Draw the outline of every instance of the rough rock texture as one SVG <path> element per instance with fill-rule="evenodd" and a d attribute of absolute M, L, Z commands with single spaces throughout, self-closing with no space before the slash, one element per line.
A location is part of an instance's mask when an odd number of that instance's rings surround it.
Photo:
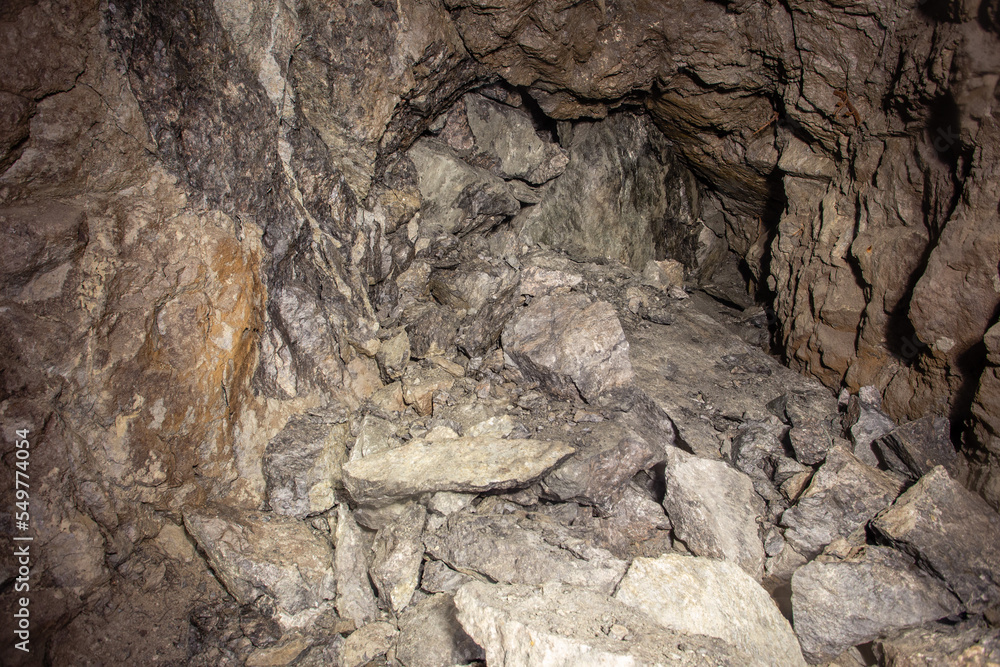
<path fill-rule="evenodd" d="M 543 475 L 575 450 L 564 443 L 535 440 L 503 439 L 483 436 L 479 437 L 451 438 L 441 441 L 414 440 L 400 447 L 349 462 L 343 468 L 345 485 L 355 502 L 380 505 L 429 492 L 445 491 L 476 492 L 498 489 L 508 489 L 526 486 Z"/>
<path fill-rule="evenodd" d="M 633 381 L 633 372 L 629 357 L 629 347 L 614 309 L 607 302 L 594 302 L 580 294 L 544 296 L 535 300 L 507 326 L 503 334 L 503 351 L 523 374 L 539 382 L 559 396 L 570 399 L 581 397 L 589 403 L 606 404 L 620 400 Z"/>
<path fill-rule="evenodd" d="M 271 600 L 277 611 L 278 620 L 287 627 L 300 627 L 314 621 L 318 613 L 331 606 L 336 594 L 336 584 L 333 568 L 333 554 L 328 543 L 314 534 L 306 525 L 293 520 L 264 513 L 238 513 L 223 507 L 211 507 L 184 513 L 185 526 L 205 553 L 213 569 L 231 594 L 242 604 L 259 603 L 262 596 Z"/>
<path fill-rule="evenodd" d="M 961 666 L 1000 664 L 1000 630 L 988 628 L 980 621 L 969 621 L 958 625 L 944 624 L 930 624 L 917 628 L 900 631 L 874 643 L 874 654 L 888 667 L 916 667 L 956 665 Z"/>
<path fill-rule="evenodd" d="M 995 547 L 1000 533 L 1000 516 L 979 497 L 962 487 L 951 478 L 943 467 L 937 467 L 922 478 L 872 523 L 873 528 L 898 548 L 910 554 L 931 572 L 945 581 L 951 591 L 972 611 L 979 612 L 1000 606 L 1000 551 Z"/>
<path fill-rule="evenodd" d="M 347 460 L 347 428 L 342 417 L 295 415 L 267 445 L 263 466 L 267 487 L 268 504 L 274 512 L 299 518 L 328 511 L 336 504 L 336 491 L 341 479 L 341 465 Z"/>
<path fill-rule="evenodd" d="M 757 519 L 764 514 L 764 503 L 755 491 L 749 477 L 723 462 L 697 458 L 675 449 L 668 451 L 666 471 L 666 492 L 663 503 L 678 538 L 695 554 L 734 562 L 758 581 L 762 577 L 765 556 Z"/>
<path fill-rule="evenodd" d="M 595 592 L 563 585 L 551 585 L 538 588 L 520 585 L 492 585 L 475 582 L 462 586 L 455 598 L 459 621 L 476 642 L 485 647 L 487 664 L 503 667 L 594 665 L 624 666 L 629 665 L 732 665 L 747 664 L 748 656 L 714 638 L 671 631 L 656 624 L 643 614 L 620 602 Z"/>
<path fill-rule="evenodd" d="M 693 177 L 674 156 L 662 134 L 645 115 L 622 113 L 597 123 L 575 126 L 570 143 L 570 159 L 565 173 L 549 186 L 541 203 L 529 209 L 515 221 L 524 240 L 563 249 L 579 259 L 603 258 L 617 260 L 638 270 L 643 269 L 648 261 L 670 256 L 695 269 L 698 234 L 700 230 L 698 190 Z M 608 219 L 621 219 L 622 225 L 608 225 Z"/>
<path fill-rule="evenodd" d="M 814 561 L 798 570 L 792 578 L 792 600 L 795 628 L 805 656 L 812 663 L 822 662 L 838 655 L 852 646 L 869 641 L 888 631 L 918 625 L 955 614 L 961 609 L 961 604 L 942 583 L 919 570 L 910 559 L 896 551 L 880 547 L 868 547 L 862 554 L 844 561 Z"/>
<path fill-rule="evenodd" d="M 846 537 L 867 522 L 896 499 L 903 485 L 900 480 L 865 464 L 844 448 L 838 447 L 830 451 L 823 466 L 817 471 L 805 492 L 799 498 L 797 504 L 782 515 L 780 524 L 785 527 L 784 537 L 797 551 L 810 558 L 818 554 L 827 545 L 839 537 Z"/>
<path fill-rule="evenodd" d="M 616 592 L 614 598 L 644 612 L 661 625 L 675 631 L 712 636 L 723 640 L 751 657 L 755 665 L 805 665 L 799 644 L 789 624 L 765 590 L 742 570 L 731 563 L 704 558 L 668 554 L 655 559 L 641 558 L 634 560 Z"/>
<path fill-rule="evenodd" d="M 957 471 L 957 454 L 950 439 L 950 424 L 947 418 L 928 416 L 895 428 L 876 443 L 877 451 L 886 462 L 887 467 L 898 473 L 905 474 L 915 480 L 920 478 L 939 465 L 943 466 L 953 474 Z"/>
<path fill-rule="evenodd" d="M 399 637 L 396 657 L 406 667 L 435 667 L 464 664 L 484 658 L 483 651 L 462 628 L 456 617 L 456 609 L 453 595 L 441 593 L 420 601 L 399 617 Z"/>
<path fill-rule="evenodd" d="M 592 589 L 607 594 L 612 593 L 628 566 L 627 562 L 615 558 L 607 551 L 587 544 L 584 540 L 560 533 L 557 526 L 545 526 L 511 516 L 479 516 L 462 512 L 450 516 L 442 528 L 425 536 L 427 554 L 462 572 L 474 571 L 496 582 L 524 584 L 542 584 L 546 582 L 559 582 Z"/>
<path fill-rule="evenodd" d="M 420 504 L 412 503 L 409 508 L 390 524 L 380 529 L 375 535 L 372 547 L 372 556 L 369 571 L 371 579 L 378 593 L 380 600 L 385 607 L 397 613 L 407 607 L 419 583 L 424 547 L 421 537 L 424 528 L 427 512 Z"/>

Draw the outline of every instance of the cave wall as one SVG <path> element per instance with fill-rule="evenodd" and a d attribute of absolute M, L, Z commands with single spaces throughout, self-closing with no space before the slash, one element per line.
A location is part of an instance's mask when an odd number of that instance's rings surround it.
<path fill-rule="evenodd" d="M 523 89 L 553 119 L 601 118 L 620 106 L 644 106 L 704 185 L 703 221 L 744 258 L 755 291 L 772 304 L 779 342 L 791 364 L 833 386 L 876 384 L 895 418 L 950 413 L 973 458 L 968 481 L 996 506 L 1000 498 L 997 380 L 998 228 L 997 29 L 995 3 L 837 2 L 483 2 L 201 2 L 13 3 L 0 10 L 0 94 L 4 99 L 0 143 L 0 216 L 4 220 L 0 411 L 5 425 L 32 429 L 38 501 L 31 508 L 47 580 L 72 595 L 52 598 L 51 620 L 108 579 L 108 567 L 159 526 L 161 514 L 213 498 L 249 508 L 260 505 L 264 484 L 260 467 L 264 445 L 290 413 L 332 401 L 354 406 L 382 385 L 375 364 L 378 285 L 411 257 L 403 224 L 420 206 L 399 155 L 466 91 L 500 79 Z M 6 431 L 4 465 L 13 465 Z"/>

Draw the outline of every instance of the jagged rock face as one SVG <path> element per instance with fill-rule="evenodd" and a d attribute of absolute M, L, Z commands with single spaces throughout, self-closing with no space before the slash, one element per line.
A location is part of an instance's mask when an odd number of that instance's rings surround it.
<path fill-rule="evenodd" d="M 700 456 L 725 459 L 739 423 L 765 420 L 763 387 L 791 383 L 755 358 L 681 344 L 691 363 L 660 368 L 640 325 L 697 336 L 699 317 L 673 303 L 688 296 L 613 270 L 585 279 L 569 257 L 526 254 L 512 222 L 543 214 L 547 195 L 591 182 L 573 176 L 592 135 L 647 135 L 655 154 L 619 162 L 626 171 L 659 164 L 663 173 L 630 174 L 629 186 L 669 188 L 665 199 L 634 213 L 649 225 L 609 231 L 582 254 L 564 233 L 556 245 L 580 255 L 603 244 L 602 254 L 641 267 L 668 254 L 704 280 L 726 245 L 744 259 L 790 363 L 831 385 L 876 386 L 892 419 L 946 414 L 965 432 L 971 460 L 948 470 L 1000 505 L 997 48 L 997 2 L 932 7 L 879 0 L 866 8 L 809 0 L 784 3 L 166 1 L 15 3 L 0 8 L 0 417 L 4 426 L 31 430 L 32 519 L 43 583 L 33 614 L 38 637 L 62 626 L 103 584 L 141 575 L 167 527 L 222 501 L 250 532 L 265 507 L 292 517 L 279 520 L 322 554 L 323 603 L 362 625 L 380 614 L 369 579 L 373 567 L 383 606 L 398 607 L 419 594 L 420 535 L 399 517 L 426 502 L 428 530 L 450 538 L 442 514 L 568 499 L 573 525 L 587 526 L 619 554 L 663 548 L 652 534 L 671 532 L 645 447 L 629 456 L 634 479 L 550 469 L 572 453 L 550 443 L 602 419 L 625 425 L 650 446 L 686 445 Z M 829 398 L 815 403 L 816 415 L 782 414 L 755 455 L 736 448 L 763 541 L 768 574 L 857 533 L 900 489 L 867 461 L 850 461 L 862 491 L 822 472 L 837 467 Z M 337 483 L 352 441 L 348 474 L 404 443 L 497 442 L 547 445 L 551 460 L 531 471 L 381 493 L 389 507 L 349 509 Z M 517 316 L 554 300 L 604 304 L 600 328 L 620 354 L 615 405 L 602 405 L 608 370 L 537 365 L 537 379 L 577 391 L 589 404 L 556 406 L 560 397 L 520 391 L 533 374 L 506 363 L 496 345 Z M 433 225 L 426 176 L 426 142 L 444 146 L 449 169 L 464 164 L 473 175 L 442 209 L 462 208 L 460 221 Z M 801 519 L 810 505 L 860 501 L 864 510 L 808 540 Z M 339 432 L 302 449 L 279 435 L 292 415 L 305 412 Z M 678 392 L 674 374 L 733 381 L 733 393 Z M 380 422 L 372 428 L 321 411 L 331 404 Z M 544 415 L 533 427 L 498 422 L 508 411 Z M 880 523 L 887 537 L 924 556 L 921 545 Z M 573 564 L 578 544 L 544 542 Z M 313 648 L 316 662 L 340 651 L 338 642 Z M 502 127 L 518 129 L 524 146 L 505 144 Z M 9 552 L 0 559 L 3 583 L 16 570 Z M 4 473 L 11 473 L 13 443 L 4 435 Z M 13 489 L 0 491 L 0 505 L 13 506 Z M 395 631 L 373 635 L 383 650 Z"/>

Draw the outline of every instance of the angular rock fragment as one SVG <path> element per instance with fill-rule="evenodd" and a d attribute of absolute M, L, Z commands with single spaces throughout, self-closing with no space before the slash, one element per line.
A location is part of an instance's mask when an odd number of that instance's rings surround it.
<path fill-rule="evenodd" d="M 634 380 L 628 352 L 628 344 L 613 306 L 605 302 L 593 302 L 583 294 L 547 295 L 536 299 L 506 326 L 502 339 L 504 353 L 524 375 L 540 383 L 558 396 L 571 400 L 581 396 L 587 403 L 610 404 L 621 398 Z"/>
<path fill-rule="evenodd" d="M 457 620 L 453 594 L 438 594 L 425 599 L 406 610 L 398 619 L 399 633 L 396 649 L 396 658 L 406 667 L 437 667 L 466 664 L 475 660 L 483 660 L 483 651 L 468 635 Z"/>
<path fill-rule="evenodd" d="M 455 438 L 437 442 L 415 439 L 400 447 L 349 462 L 344 467 L 344 483 L 352 498 L 360 504 L 385 505 L 397 500 L 429 492 L 450 491 L 469 493 L 509 489 L 526 486 L 547 472 L 574 452 L 573 448 L 561 442 L 493 438 L 484 436 Z"/>
<path fill-rule="evenodd" d="M 596 426 L 585 438 L 578 451 L 543 479 L 542 487 L 546 493 L 562 501 L 573 501 L 596 506 L 606 511 L 621 494 L 631 478 L 639 471 L 648 469 L 664 460 L 663 448 L 651 446 L 643 439 L 629 432 L 613 422 L 604 422 Z"/>
<path fill-rule="evenodd" d="M 411 356 L 418 359 L 436 356 L 449 356 L 454 353 L 457 337 L 458 321 L 454 312 L 449 308 L 433 303 L 424 302 L 413 305 L 404 312 L 404 319 L 407 324 Z"/>
<path fill-rule="evenodd" d="M 446 391 L 453 386 L 455 377 L 437 365 L 426 367 L 416 364 L 409 364 L 404 372 L 402 383 L 403 399 L 408 405 L 412 405 L 419 415 L 425 416 L 433 413 L 433 401 L 434 393 L 438 391 Z"/>
<path fill-rule="evenodd" d="M 421 589 L 429 593 L 453 593 L 464 584 L 475 579 L 470 576 L 452 569 L 442 561 L 434 560 L 427 560 L 424 565 L 421 580 Z"/>
<path fill-rule="evenodd" d="M 788 434 L 790 442 L 795 454 L 795 459 L 806 465 L 816 465 L 824 460 L 833 443 L 829 430 L 825 422 L 829 415 L 822 414 L 818 415 L 797 401 L 789 401 L 785 411 L 791 423 L 791 428 Z"/>
<path fill-rule="evenodd" d="M 951 441 L 949 419 L 942 417 L 929 416 L 898 426 L 874 443 L 875 451 L 891 470 L 918 480 L 938 465 L 944 466 L 950 473 L 954 473 L 958 455 Z"/>
<path fill-rule="evenodd" d="M 792 601 L 795 630 L 806 658 L 814 664 L 834 657 L 853 646 L 867 642 L 893 630 L 918 625 L 960 612 L 961 604 L 942 583 L 919 570 L 908 557 L 892 549 L 870 546 L 857 556 L 843 561 L 826 561 L 818 559 L 798 569 L 792 578 Z"/>
<path fill-rule="evenodd" d="M 463 234 L 479 229 L 487 230 L 520 211 L 520 204 L 503 180 L 485 170 L 472 166 L 461 160 L 451 148 L 435 139 L 425 138 L 415 143 L 408 153 L 417 169 L 422 202 L 421 209 L 422 223 L 448 233 Z"/>
<path fill-rule="evenodd" d="M 828 544 L 838 537 L 846 537 L 862 526 L 893 501 L 903 488 L 900 480 L 864 463 L 844 448 L 836 447 L 828 452 L 825 462 L 814 475 L 808 488 L 800 496 L 796 505 L 786 511 L 781 518 L 781 525 L 786 528 L 785 538 L 797 551 L 810 558 L 818 554 Z"/>
<path fill-rule="evenodd" d="M 656 624 L 644 614 L 610 597 L 592 591 L 559 584 L 536 587 L 520 585 L 495 585 L 473 582 L 462 587 L 455 596 L 458 620 L 473 639 L 485 649 L 487 663 L 492 667 L 541 667 L 545 665 L 629 667 L 639 665 L 711 666 L 717 667 L 749 664 L 749 656 L 720 640 L 702 635 L 674 632 Z"/>
<path fill-rule="evenodd" d="M 396 628 L 391 624 L 386 622 L 373 622 L 362 627 L 349 635 L 340 651 L 340 659 L 342 667 L 364 667 L 370 664 L 377 658 L 387 653 L 395 641 L 398 633 Z"/>
<path fill-rule="evenodd" d="M 408 336 L 405 329 L 383 342 L 376 356 L 379 365 L 386 377 L 396 380 L 401 378 L 406 365 L 410 358 L 410 346 Z"/>
<path fill-rule="evenodd" d="M 342 465 L 347 457 L 348 430 L 342 419 L 310 415 L 294 415 L 277 435 L 269 442 L 265 451 L 263 466 L 269 505 L 275 513 L 301 518 L 326 511 L 336 504 L 335 491 L 340 482 Z"/>
<path fill-rule="evenodd" d="M 184 526 L 206 554 L 210 565 L 228 591 L 242 604 L 252 604 L 264 595 L 274 601 L 277 619 L 285 628 L 300 627 L 310 622 L 322 609 L 331 607 L 336 593 L 333 554 L 328 543 L 313 533 L 303 522 L 269 513 L 245 512 L 219 505 L 184 511 Z"/>
<path fill-rule="evenodd" d="M 851 397 L 848 409 L 848 422 L 851 440 L 854 445 L 854 452 L 856 456 L 869 465 L 875 466 L 879 464 L 878 458 L 872 446 L 875 441 L 896 428 L 895 424 L 881 409 L 881 396 L 876 388 L 871 386 L 861 387 L 857 396 Z"/>
<path fill-rule="evenodd" d="M 569 161 L 568 155 L 556 144 L 545 143 L 538 137 L 527 113 L 494 102 L 476 94 L 467 94 L 464 99 L 469 126 L 475 138 L 475 149 L 483 152 L 497 162 L 496 172 L 505 179 L 517 178 L 535 185 L 545 183 L 562 173 Z"/>
<path fill-rule="evenodd" d="M 663 505 L 673 525 L 676 536 L 696 555 L 723 559 L 737 564 L 757 580 L 762 577 L 765 555 L 759 531 L 758 520 L 765 512 L 765 504 L 756 493 L 749 477 L 722 462 L 698 458 L 675 449 L 667 451 L 666 490 Z"/>
<path fill-rule="evenodd" d="M 634 560 L 615 594 L 615 598 L 644 612 L 659 624 L 674 631 L 716 637 L 741 650 L 753 659 L 751 664 L 763 667 L 773 665 L 792 666 L 805 664 L 797 639 L 790 626 L 766 591 L 739 567 L 729 562 L 706 558 L 668 554 L 655 558 L 638 558 Z"/>
<path fill-rule="evenodd" d="M 1000 628 L 990 628 L 980 620 L 969 620 L 959 624 L 933 623 L 892 633 L 888 637 L 873 642 L 873 651 L 880 662 L 888 667 L 946 667 L 954 665 L 984 667 L 1000 664 Z"/>
<path fill-rule="evenodd" d="M 565 547 L 541 531 L 531 529 L 531 522 L 520 521 L 513 515 L 477 515 L 463 512 L 451 515 L 440 530 L 424 535 L 426 550 L 431 557 L 443 561 L 456 570 L 477 572 L 494 581 L 509 583 L 538 584 L 555 581 L 611 593 L 627 569 L 627 562 L 612 557 L 608 551 L 587 545 L 583 540 L 563 540 Z"/>
<path fill-rule="evenodd" d="M 359 527 L 345 504 L 338 505 L 337 527 L 335 535 L 336 597 L 335 606 L 340 617 L 351 620 L 359 627 L 375 619 L 378 614 L 374 593 L 369 583 L 368 568 L 372 542 L 371 533 L 367 534 Z"/>
<path fill-rule="evenodd" d="M 618 497 L 601 517 L 584 517 L 575 521 L 574 526 L 583 526 L 593 533 L 595 543 L 606 548 L 615 556 L 627 560 L 637 555 L 654 556 L 671 550 L 670 532 L 672 525 L 662 506 L 647 493 L 633 482 L 629 482 Z"/>
<path fill-rule="evenodd" d="M 922 478 L 871 524 L 874 530 L 895 546 L 916 558 L 921 565 L 942 579 L 969 611 L 979 612 L 1000 607 L 1000 516 L 979 496 L 969 491 L 953 480 L 942 466 L 938 466 Z"/>
<path fill-rule="evenodd" d="M 372 556 L 369 572 L 383 606 L 398 614 L 408 605 L 420 581 L 420 570 L 424 549 L 421 537 L 426 520 L 426 510 L 414 501 L 395 521 L 379 530 L 375 536 L 372 548 Z"/>

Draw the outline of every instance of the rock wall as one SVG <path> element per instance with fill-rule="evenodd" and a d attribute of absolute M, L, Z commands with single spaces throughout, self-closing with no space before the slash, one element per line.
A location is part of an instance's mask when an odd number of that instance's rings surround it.
<path fill-rule="evenodd" d="M 409 270 L 415 247 L 408 225 L 421 205 L 418 176 L 405 150 L 467 91 L 502 79 L 525 94 L 552 120 L 600 119 L 621 107 L 644 107 L 701 183 L 703 223 L 743 258 L 757 294 L 772 304 L 780 344 L 791 364 L 833 386 L 876 385 L 885 395 L 884 408 L 897 419 L 947 413 L 973 460 L 967 480 L 995 506 L 1000 503 L 995 334 L 1000 297 L 998 216 L 1000 132 L 995 112 L 1000 52 L 995 3 L 702 2 L 433 2 L 188 2 L 117 2 L 15 3 L 0 9 L 0 215 L 3 219 L 0 414 L 6 427 L 30 428 L 32 435 L 33 522 L 44 558 L 39 575 L 71 595 L 54 595 L 38 623 L 54 622 L 107 579 L 111 567 L 182 506 L 218 500 L 253 510 L 264 500 L 263 449 L 291 413 L 333 401 L 354 407 L 382 387 L 378 309 L 400 300 L 385 279 Z"/>

